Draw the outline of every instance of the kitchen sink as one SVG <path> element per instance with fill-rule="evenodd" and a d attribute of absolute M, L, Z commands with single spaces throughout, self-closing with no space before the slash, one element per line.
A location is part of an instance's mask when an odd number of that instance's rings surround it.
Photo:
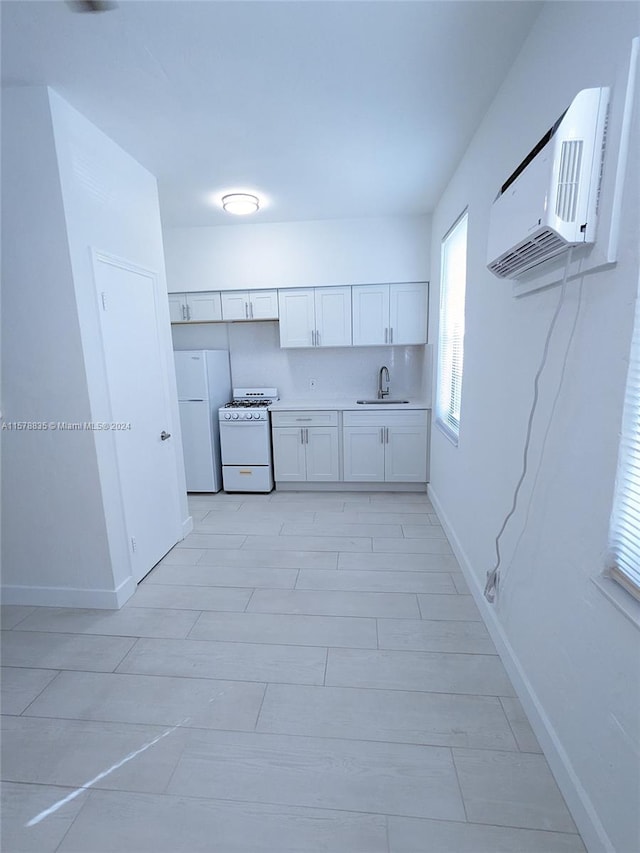
<path fill-rule="evenodd" d="M 356 401 L 357 404 L 368 405 L 374 405 L 391 404 L 396 405 L 403 404 L 407 404 L 411 401 L 407 400 L 393 399 L 361 399 Z"/>

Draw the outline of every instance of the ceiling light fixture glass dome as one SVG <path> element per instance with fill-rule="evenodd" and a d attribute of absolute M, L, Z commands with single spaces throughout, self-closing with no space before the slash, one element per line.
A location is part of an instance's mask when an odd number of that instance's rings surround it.
<path fill-rule="evenodd" d="M 259 200 L 257 196 L 244 193 L 233 193 L 222 196 L 222 206 L 225 211 L 237 215 L 246 215 L 258 211 L 259 207 Z"/>

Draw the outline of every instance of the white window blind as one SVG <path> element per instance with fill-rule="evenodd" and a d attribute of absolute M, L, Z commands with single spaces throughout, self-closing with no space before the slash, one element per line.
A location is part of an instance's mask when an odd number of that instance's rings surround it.
<path fill-rule="evenodd" d="M 612 558 L 611 575 L 636 597 L 640 599 L 640 291 L 637 300 L 623 415 L 615 493 L 610 530 L 610 546 Z"/>
<path fill-rule="evenodd" d="M 440 316 L 439 329 L 436 414 L 436 422 L 450 439 L 457 445 L 459 435 L 464 348 L 467 236 L 467 216 L 466 211 L 443 239 L 441 249 Z"/>

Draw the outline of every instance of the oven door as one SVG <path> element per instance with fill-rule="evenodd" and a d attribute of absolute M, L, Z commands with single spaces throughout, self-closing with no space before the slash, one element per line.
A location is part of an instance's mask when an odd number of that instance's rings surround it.
<path fill-rule="evenodd" d="M 220 436 L 222 464 L 246 466 L 255 465 L 271 465 L 271 442 L 269 422 L 265 421 L 255 422 L 248 422 L 220 423 Z"/>

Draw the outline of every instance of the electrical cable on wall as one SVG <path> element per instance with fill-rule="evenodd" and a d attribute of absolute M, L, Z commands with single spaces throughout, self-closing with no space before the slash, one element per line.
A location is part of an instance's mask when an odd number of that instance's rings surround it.
<path fill-rule="evenodd" d="M 516 512 L 519 494 L 528 470 L 530 445 L 533 422 L 539 398 L 539 381 L 547 361 L 551 338 L 563 305 L 566 292 L 567 279 L 571 262 L 572 248 L 568 251 L 559 299 L 547 333 L 540 364 L 536 373 L 534 381 L 534 395 L 528 419 L 523 455 L 522 471 L 514 492 L 511 508 L 505 518 L 495 540 L 496 562 L 492 570 L 488 571 L 484 592 L 485 598 L 491 603 L 495 602 L 499 581 L 499 571 L 501 562 L 500 541 L 509 521 Z"/>

